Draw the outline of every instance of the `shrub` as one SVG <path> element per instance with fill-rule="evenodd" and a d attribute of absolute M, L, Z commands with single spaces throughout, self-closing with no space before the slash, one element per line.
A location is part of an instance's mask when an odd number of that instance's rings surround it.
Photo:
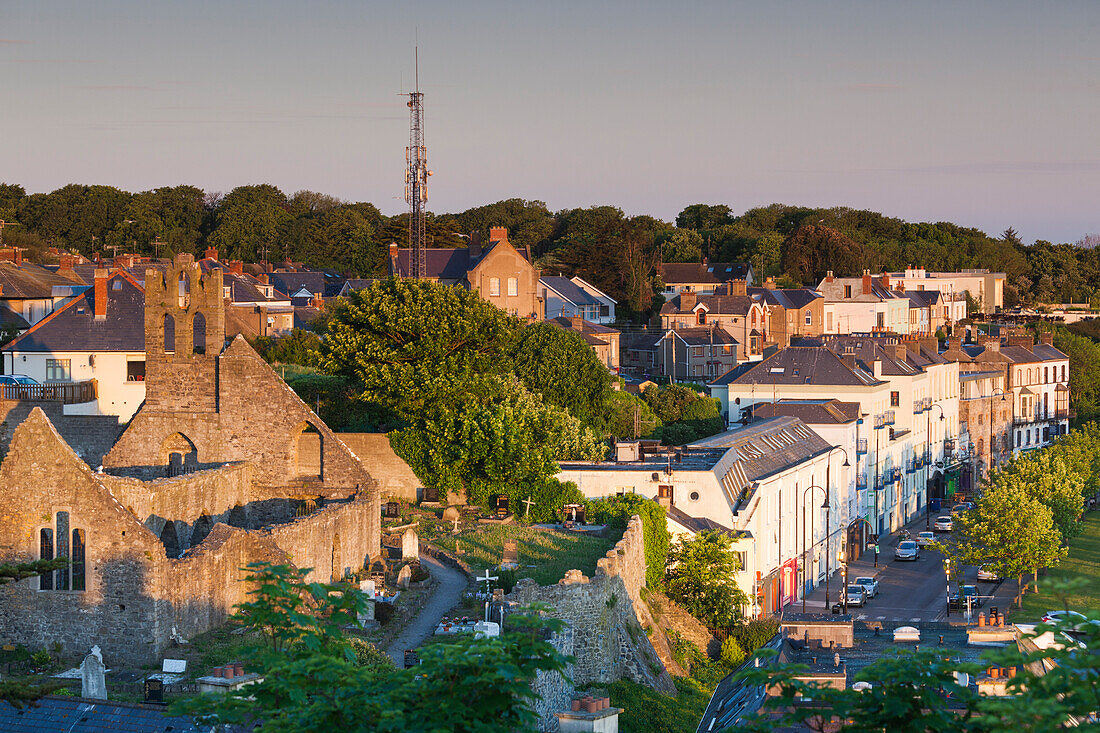
<path fill-rule="evenodd" d="M 421 582 L 427 580 L 430 576 L 427 570 L 421 566 L 417 565 L 412 568 L 410 579 L 413 582 Z"/>
<path fill-rule="evenodd" d="M 775 618 L 766 617 L 753 619 L 738 628 L 734 634 L 739 645 L 746 654 L 751 654 L 771 640 L 778 631 L 779 623 Z"/>
<path fill-rule="evenodd" d="M 741 665 L 744 661 L 746 655 L 735 637 L 729 636 L 722 642 L 721 647 L 720 658 L 721 662 L 732 670 Z"/>
<path fill-rule="evenodd" d="M 502 569 L 497 574 L 499 587 L 502 588 L 505 594 L 511 593 L 517 582 L 516 571 L 513 569 Z"/>
<path fill-rule="evenodd" d="M 357 666 L 366 667 L 381 671 L 396 668 L 390 657 L 373 644 L 357 637 L 350 637 L 349 642 L 355 654 Z"/>
<path fill-rule="evenodd" d="M 660 588 L 663 581 L 670 540 L 664 508 L 655 502 L 636 494 L 626 494 L 587 502 L 586 514 L 590 521 L 607 524 L 620 529 L 625 529 L 630 517 L 636 514 L 642 518 L 645 555 L 646 559 L 646 585 L 652 588 Z"/>

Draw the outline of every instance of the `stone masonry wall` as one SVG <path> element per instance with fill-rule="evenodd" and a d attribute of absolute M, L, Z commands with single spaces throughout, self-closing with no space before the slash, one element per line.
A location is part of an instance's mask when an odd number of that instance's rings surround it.
<path fill-rule="evenodd" d="M 387 498 L 400 499 L 412 502 L 419 500 L 418 491 L 424 486 L 406 462 L 396 454 L 390 444 L 388 435 L 384 433 L 340 433 L 338 437 L 361 461 L 370 466 L 372 475 L 378 480 L 380 493 Z"/>
<path fill-rule="evenodd" d="M 621 541 L 601 559 L 592 578 L 585 577 L 579 570 L 570 570 L 555 586 L 541 586 L 529 579 L 521 580 L 507 598 L 522 607 L 535 603 L 546 603 L 551 609 L 548 614 L 567 623 L 566 631 L 555 636 L 555 645 L 576 659 L 565 674 L 538 674 L 534 689 L 541 699 L 535 706 L 540 718 L 540 730 L 554 730 L 552 713 L 566 708 L 575 687 L 609 683 L 625 677 L 668 694 L 675 694 L 675 688 L 645 631 L 654 625 L 640 596 L 645 580 L 644 542 L 641 518 L 636 516 L 631 518 Z"/>
<path fill-rule="evenodd" d="M 101 466 L 104 455 L 110 450 L 122 429 L 115 415 L 64 415 L 62 404 L 59 400 L 0 400 L 0 459 L 4 456 L 15 429 L 30 413 L 35 407 L 42 409 L 65 440 L 82 459 L 92 467 Z"/>
<path fill-rule="evenodd" d="M 152 517 L 190 523 L 204 516 L 218 516 L 229 513 L 235 507 L 244 507 L 257 498 L 251 486 L 251 466 L 245 463 L 237 463 L 213 469 L 204 470 L 169 478 L 144 481 L 129 477 L 101 474 L 100 478 L 114 496 L 142 522 L 147 524 Z M 160 528 L 150 527 L 156 532 Z"/>

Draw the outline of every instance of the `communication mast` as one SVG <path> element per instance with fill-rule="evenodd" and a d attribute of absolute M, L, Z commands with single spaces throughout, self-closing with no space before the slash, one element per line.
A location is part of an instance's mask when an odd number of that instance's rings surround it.
<path fill-rule="evenodd" d="M 425 261 L 426 227 L 424 206 L 427 200 L 427 178 L 432 173 L 427 169 L 426 152 L 423 131 L 423 94 L 419 92 L 418 71 L 418 48 L 416 49 L 416 61 L 415 91 L 408 94 L 409 100 L 407 105 L 410 109 L 410 143 L 406 150 L 407 167 L 406 171 L 405 198 L 409 206 L 409 243 L 410 249 L 409 276 L 420 279 L 425 277 Z"/>

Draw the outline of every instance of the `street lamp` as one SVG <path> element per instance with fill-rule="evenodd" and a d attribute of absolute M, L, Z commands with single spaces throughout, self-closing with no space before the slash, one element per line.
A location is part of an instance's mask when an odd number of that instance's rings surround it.
<path fill-rule="evenodd" d="M 838 553 L 838 561 L 841 566 L 842 586 L 840 594 L 843 607 L 843 612 L 846 616 L 848 612 L 847 601 L 847 586 L 846 575 L 847 575 L 846 556 L 843 547 Z"/>
<path fill-rule="evenodd" d="M 937 408 L 940 412 L 939 419 L 942 423 L 945 419 L 942 407 L 938 404 L 933 403 L 927 411 L 926 418 L 927 459 L 929 464 L 931 463 L 932 453 L 932 439 L 930 429 L 930 423 L 931 408 Z M 929 490 L 930 480 L 927 476 L 928 472 L 926 468 L 926 494 L 925 498 L 926 520 L 926 530 L 930 528 L 930 517 Z"/>
<path fill-rule="evenodd" d="M 950 558 L 945 558 L 944 563 L 945 573 L 947 580 L 946 600 L 947 604 L 946 616 L 950 616 L 950 570 L 951 562 Z"/>
<path fill-rule="evenodd" d="M 825 497 L 824 501 L 820 508 L 826 509 L 826 584 L 825 605 L 828 609 L 829 599 L 828 585 L 829 581 L 829 560 L 828 537 L 831 508 L 829 490 L 815 484 L 804 489 L 802 495 L 803 533 L 803 548 L 802 559 L 804 571 L 806 573 L 806 506 L 805 502 L 807 494 L 814 489 L 821 489 Z M 804 586 L 802 594 L 802 612 L 806 613 L 806 599 L 807 591 Z M 811 513 L 810 529 L 811 539 L 813 536 L 813 516 Z"/>

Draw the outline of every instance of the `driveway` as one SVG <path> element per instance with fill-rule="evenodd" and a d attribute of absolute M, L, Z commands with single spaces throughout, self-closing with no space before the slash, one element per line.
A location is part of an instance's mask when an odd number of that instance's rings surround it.
<path fill-rule="evenodd" d="M 432 595 L 418 613 L 387 649 L 386 653 L 391 657 L 399 668 L 403 667 L 405 650 L 416 648 L 433 632 L 444 615 L 458 604 L 467 585 L 467 578 L 459 571 L 443 565 L 438 560 L 426 555 L 421 555 L 419 559 L 422 567 L 429 571 L 434 580 Z"/>

